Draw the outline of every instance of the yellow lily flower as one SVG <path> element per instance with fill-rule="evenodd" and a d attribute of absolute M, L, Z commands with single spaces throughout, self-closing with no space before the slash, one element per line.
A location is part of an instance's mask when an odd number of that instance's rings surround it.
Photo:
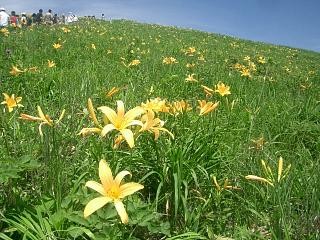
<path fill-rule="evenodd" d="M 196 52 L 196 48 L 194 47 L 190 47 L 185 51 L 185 55 L 192 56 L 194 56 L 192 55 Z"/>
<path fill-rule="evenodd" d="M 181 100 L 182 101 L 177 101 L 173 102 L 173 103 L 170 108 L 170 112 L 175 115 L 179 115 L 178 114 L 187 112 L 192 110 L 192 108 L 187 101 Z"/>
<path fill-rule="evenodd" d="M 291 167 L 291 163 L 283 172 L 283 159 L 281 156 L 278 161 L 278 165 L 277 178 L 275 179 L 271 168 L 262 160 L 261 161 L 262 167 L 264 172 L 266 176 L 265 178 L 254 175 L 247 175 L 245 178 L 249 180 L 253 180 L 257 181 L 264 182 L 274 187 L 276 183 L 280 183 L 281 180 L 285 178 L 288 174 Z"/>
<path fill-rule="evenodd" d="M 18 67 L 16 66 L 12 66 L 12 68 L 10 72 L 11 75 L 16 76 L 20 75 L 22 73 L 26 71 L 18 69 Z"/>
<path fill-rule="evenodd" d="M 265 64 L 266 63 L 266 59 L 262 56 L 259 56 L 258 58 L 258 62 L 261 64 Z"/>
<path fill-rule="evenodd" d="M 42 125 L 48 125 L 52 127 L 53 127 L 59 123 L 62 119 L 63 118 L 65 113 L 65 109 L 63 109 L 58 120 L 54 122 L 49 116 L 44 114 L 40 106 L 37 106 L 38 116 L 39 117 L 30 116 L 32 115 L 22 114 L 20 115 L 20 119 L 31 121 L 37 121 L 41 122 L 39 126 L 39 132 L 41 136 L 43 136 L 42 129 Z"/>
<path fill-rule="evenodd" d="M 99 164 L 99 176 L 101 184 L 97 182 L 93 181 L 88 181 L 85 186 L 90 188 L 96 191 L 102 195 L 102 196 L 95 198 L 88 203 L 85 207 L 84 212 L 84 217 L 86 218 L 96 211 L 101 208 L 109 202 L 113 202 L 114 205 L 120 217 L 122 223 L 124 224 L 128 223 L 128 216 L 123 203 L 122 199 L 144 188 L 144 186 L 138 183 L 132 182 L 121 184 L 123 178 L 127 175 L 132 175 L 127 171 L 121 171 L 114 179 L 112 173 L 112 172 L 105 160 L 101 160 Z"/>
<path fill-rule="evenodd" d="M 96 48 L 95 44 L 91 44 L 91 48 L 95 50 L 96 50 Z"/>
<path fill-rule="evenodd" d="M 165 57 L 162 62 L 164 63 L 162 64 L 170 65 L 171 64 L 175 64 L 179 62 L 173 57 Z"/>
<path fill-rule="evenodd" d="M 9 36 L 10 33 L 7 28 L 2 28 L 1 30 L 0 28 L 0 32 L 4 34 L 4 36 L 7 36 L 5 37 Z"/>
<path fill-rule="evenodd" d="M 65 33 L 69 33 L 71 30 L 65 27 L 62 27 L 61 30 Z"/>
<path fill-rule="evenodd" d="M 206 94 L 207 97 L 213 96 L 212 95 L 214 91 L 214 90 L 204 85 L 201 85 L 201 86 Z"/>
<path fill-rule="evenodd" d="M 195 74 L 189 74 L 188 74 L 186 79 L 185 77 L 185 81 L 188 82 L 198 82 L 198 80 L 194 78 Z"/>
<path fill-rule="evenodd" d="M 62 47 L 62 45 L 58 43 L 55 43 L 52 45 L 54 49 L 58 49 Z"/>
<path fill-rule="evenodd" d="M 106 93 L 106 96 L 109 98 L 113 98 L 111 97 L 120 91 L 120 88 L 116 87 L 114 87 Z"/>
<path fill-rule="evenodd" d="M 98 110 L 100 110 L 108 119 L 111 123 L 104 126 L 102 130 L 101 135 L 104 136 L 108 133 L 113 130 L 118 130 L 131 148 L 134 146 L 134 139 L 132 130 L 128 129 L 129 126 L 137 125 L 141 126 L 143 125 L 141 121 L 135 119 L 146 111 L 144 109 L 140 107 L 136 107 L 130 110 L 126 113 L 125 114 L 124 103 L 121 101 L 117 101 L 117 113 L 112 109 L 106 106 L 99 107 Z"/>
<path fill-rule="evenodd" d="M 220 82 L 215 86 L 216 88 L 215 92 L 219 93 L 222 96 L 229 95 L 231 94 L 230 89 L 230 87 L 221 82 Z"/>
<path fill-rule="evenodd" d="M 207 114 L 212 111 L 216 109 L 218 107 L 219 103 L 219 102 L 214 103 L 212 102 L 206 102 L 206 100 L 201 100 L 203 101 L 198 100 L 200 111 L 199 115 L 201 116 Z"/>
<path fill-rule="evenodd" d="M 142 62 L 140 60 L 134 59 L 136 60 L 132 60 L 128 65 L 128 67 L 132 66 L 136 66 L 140 64 Z"/>
<path fill-rule="evenodd" d="M 142 103 L 141 106 L 144 109 L 148 111 L 161 112 L 169 112 L 169 108 L 166 104 L 166 100 L 161 100 L 161 98 L 157 97 L 158 98 L 151 99 L 146 101 L 146 103 Z"/>
<path fill-rule="evenodd" d="M 218 192 L 223 192 L 221 191 L 229 189 L 234 190 L 241 190 L 241 188 L 240 187 L 228 185 L 229 184 L 229 180 L 226 178 L 224 181 L 224 182 L 223 186 L 220 186 L 216 178 L 216 176 L 213 176 L 213 182 Z"/>
<path fill-rule="evenodd" d="M 13 95 L 12 93 L 11 98 L 7 93 L 3 93 L 4 97 L 4 101 L 0 103 L 3 104 L 7 105 L 8 111 L 11 112 L 12 112 L 15 107 L 23 107 L 23 105 L 18 103 L 21 102 L 22 98 L 23 97 L 15 97 L 14 93 Z"/>
<path fill-rule="evenodd" d="M 245 67 L 241 70 L 240 69 L 241 76 L 242 76 L 246 77 L 251 78 L 251 74 L 249 69 Z"/>
<path fill-rule="evenodd" d="M 174 137 L 174 136 L 171 132 L 164 128 L 163 129 L 164 122 L 158 118 L 155 118 L 155 113 L 152 111 L 147 111 L 147 113 L 146 114 L 142 116 L 141 121 L 143 122 L 143 126 L 142 127 L 139 131 L 140 132 L 146 131 L 153 132 L 155 136 L 155 140 L 157 140 L 158 139 L 160 135 L 160 131 L 164 131 L 168 133 L 173 139 Z"/>
<path fill-rule="evenodd" d="M 54 61 L 47 60 L 48 64 L 48 67 L 51 68 L 55 67 L 56 65 L 54 62 Z"/>

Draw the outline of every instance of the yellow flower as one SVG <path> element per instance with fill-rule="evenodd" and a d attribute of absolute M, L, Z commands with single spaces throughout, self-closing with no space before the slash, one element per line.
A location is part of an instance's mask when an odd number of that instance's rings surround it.
<path fill-rule="evenodd" d="M 163 64 L 169 65 L 172 64 L 178 63 L 178 61 L 173 57 L 165 57 L 163 60 Z"/>
<path fill-rule="evenodd" d="M 164 100 L 160 100 L 162 99 L 158 97 L 158 98 L 151 99 L 146 101 L 146 103 L 142 103 L 141 106 L 144 109 L 149 111 L 160 112 L 164 112 L 168 113 L 169 112 L 169 108 L 166 104 L 166 101 Z"/>
<path fill-rule="evenodd" d="M 147 113 L 146 114 L 142 116 L 141 121 L 143 122 L 143 126 L 142 127 L 139 131 L 140 132 L 146 131 L 153 132 L 155 136 L 155 140 L 159 139 L 160 131 L 164 131 L 168 133 L 172 138 L 174 138 L 173 134 L 169 131 L 167 129 L 163 128 L 164 122 L 158 118 L 155 118 L 155 113 L 152 111 L 147 111 Z"/>
<path fill-rule="evenodd" d="M 96 191 L 102 195 L 102 196 L 92 199 L 94 200 L 89 201 L 84 210 L 84 217 L 86 218 L 96 211 L 101 208 L 109 202 L 113 202 L 114 205 L 121 219 L 121 222 L 124 224 L 128 223 L 128 216 L 123 203 L 122 199 L 144 188 L 144 186 L 138 183 L 132 182 L 121 184 L 123 178 L 127 175 L 132 175 L 127 171 L 122 171 L 113 178 L 112 172 L 105 160 L 101 160 L 99 164 L 99 176 L 101 184 L 97 182 L 93 181 L 88 181 L 85 186 L 90 188 Z"/>
<path fill-rule="evenodd" d="M 189 74 L 188 74 L 186 79 L 185 77 L 185 81 L 188 82 L 198 82 L 198 80 L 194 78 L 195 74 Z"/>
<path fill-rule="evenodd" d="M 18 69 L 18 67 L 16 66 L 12 66 L 12 68 L 10 72 L 11 75 L 16 76 L 20 75 L 20 73 L 26 72 L 23 70 Z"/>
<path fill-rule="evenodd" d="M 192 110 L 192 108 L 187 101 L 182 100 L 180 101 L 176 101 L 172 103 L 174 104 L 171 104 L 170 108 L 170 112 L 175 115 L 179 115 L 178 114 L 187 112 Z"/>
<path fill-rule="evenodd" d="M 261 161 L 262 166 L 264 173 L 266 176 L 265 178 L 254 175 L 247 175 L 245 178 L 249 180 L 251 180 L 263 182 L 268 184 L 274 187 L 276 183 L 280 183 L 281 180 L 285 178 L 288 174 L 291 167 L 291 163 L 283 172 L 283 159 L 281 156 L 278 161 L 278 166 L 277 177 L 275 180 L 274 175 L 270 167 L 262 160 Z"/>
<path fill-rule="evenodd" d="M 2 28 L 1 30 L 0 28 L 0 32 L 4 34 L 4 36 L 9 36 L 10 33 L 7 28 Z"/>
<path fill-rule="evenodd" d="M 188 68 L 194 68 L 195 67 L 195 63 L 187 63 L 186 66 Z"/>
<path fill-rule="evenodd" d="M 100 110 L 108 119 L 111 123 L 104 126 L 102 130 L 101 135 L 104 136 L 108 133 L 113 130 L 118 130 L 120 133 L 124 138 L 130 147 L 131 149 L 134 145 L 134 139 L 132 130 L 128 129 L 128 127 L 135 125 L 143 126 L 141 125 L 143 125 L 141 121 L 135 119 L 146 111 L 144 109 L 140 107 L 136 107 L 130 110 L 126 113 L 125 114 L 124 103 L 121 101 L 117 101 L 117 113 L 112 109 L 106 106 L 99 107 L 98 110 Z"/>
<path fill-rule="evenodd" d="M 185 51 L 185 55 L 192 56 L 194 56 L 192 55 L 196 52 L 196 48 L 194 47 L 190 47 Z"/>
<path fill-rule="evenodd" d="M 52 127 L 53 127 L 59 123 L 62 119 L 64 117 L 65 111 L 65 110 L 62 111 L 58 120 L 57 121 L 53 121 L 49 116 L 44 114 L 40 106 L 37 106 L 38 116 L 39 117 L 30 116 L 32 115 L 22 114 L 20 115 L 20 119 L 31 121 L 37 121 L 41 122 L 39 126 L 39 132 L 41 136 L 43 136 L 42 129 L 41 130 L 42 125 L 48 125 Z"/>
<path fill-rule="evenodd" d="M 203 55 L 201 54 L 198 58 L 199 61 L 201 61 L 205 62 L 205 59 Z"/>
<path fill-rule="evenodd" d="M 120 91 L 120 88 L 116 87 L 114 87 L 106 93 L 106 96 L 109 98 L 113 98 L 111 97 Z"/>
<path fill-rule="evenodd" d="M 4 97 L 4 101 L 0 103 L 3 104 L 7 105 L 8 111 L 11 112 L 12 112 L 15 107 L 22 107 L 24 106 L 18 103 L 21 102 L 22 98 L 23 97 L 16 97 L 16 99 L 13 93 L 11 96 L 11 98 L 7 93 L 3 93 Z"/>
<path fill-rule="evenodd" d="M 55 67 L 57 65 L 53 62 L 55 61 L 46 60 L 48 61 L 48 67 L 51 68 Z"/>
<path fill-rule="evenodd" d="M 215 86 L 216 88 L 215 92 L 219 93 L 222 96 L 229 95 L 231 94 L 230 89 L 230 87 L 221 82 L 220 82 Z"/>
<path fill-rule="evenodd" d="M 258 62 L 261 64 L 265 64 L 266 63 L 266 59 L 262 56 L 259 56 L 258 58 Z"/>
<path fill-rule="evenodd" d="M 142 62 L 140 60 L 134 59 L 136 60 L 132 60 L 128 65 L 128 67 L 132 66 L 136 66 L 140 64 Z"/>
<path fill-rule="evenodd" d="M 248 67 L 250 71 L 256 71 L 257 70 L 256 67 L 255 63 L 250 61 L 248 63 Z"/>
<path fill-rule="evenodd" d="M 95 44 L 91 44 L 91 48 L 95 50 L 96 50 L 96 48 Z"/>
<path fill-rule="evenodd" d="M 214 91 L 214 90 L 204 85 L 201 85 L 203 89 L 206 94 L 206 96 L 212 96 L 212 94 Z"/>
<path fill-rule="evenodd" d="M 219 102 L 214 103 L 212 102 L 206 102 L 206 100 L 201 100 L 203 101 L 198 100 L 200 111 L 199 115 L 201 116 L 207 114 L 212 111 L 216 109 L 218 107 L 219 103 Z"/>
<path fill-rule="evenodd" d="M 237 63 L 233 65 L 233 68 L 239 70 L 243 70 L 241 69 L 245 68 L 245 66 L 241 64 Z"/>
<path fill-rule="evenodd" d="M 244 59 L 244 61 L 250 61 L 251 60 L 250 56 L 245 56 Z"/>
<path fill-rule="evenodd" d="M 227 179 L 226 178 L 222 187 L 221 187 L 218 182 L 215 176 L 213 176 L 213 182 L 218 192 L 223 192 L 221 191 L 229 189 L 234 190 L 241 190 L 241 188 L 240 187 L 228 185 L 229 184 L 229 180 Z"/>
<path fill-rule="evenodd" d="M 245 67 L 240 70 L 241 76 L 247 77 L 250 78 L 251 76 L 250 69 Z"/>
<path fill-rule="evenodd" d="M 38 68 L 39 67 L 36 66 L 28 68 L 29 73 L 30 72 L 34 72 L 33 73 L 39 72 Z"/>
<path fill-rule="evenodd" d="M 62 47 L 62 45 L 58 43 L 55 43 L 52 45 L 54 49 L 58 49 Z"/>
<path fill-rule="evenodd" d="M 69 33 L 71 30 L 65 27 L 62 27 L 61 30 L 65 33 Z"/>

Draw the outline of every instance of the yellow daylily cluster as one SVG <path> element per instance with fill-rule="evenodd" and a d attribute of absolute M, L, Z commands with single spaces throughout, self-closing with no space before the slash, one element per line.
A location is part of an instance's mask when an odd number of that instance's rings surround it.
<path fill-rule="evenodd" d="M 171 57 L 165 57 L 163 60 L 163 64 L 169 65 L 178 63 L 179 62 L 175 59 L 177 58 Z"/>
<path fill-rule="evenodd" d="M 287 176 L 291 167 L 291 163 L 284 171 L 283 168 L 283 159 L 281 156 L 278 161 L 278 169 L 276 178 L 275 175 L 272 171 L 270 167 L 266 164 L 264 160 L 261 160 L 261 163 L 265 177 L 261 177 L 254 175 L 249 175 L 245 176 L 246 179 L 251 180 L 263 182 L 268 184 L 273 187 Z"/>
<path fill-rule="evenodd" d="M 83 128 L 79 134 L 83 135 L 87 135 L 91 133 L 97 133 L 104 137 L 111 131 L 116 130 L 118 134 L 115 140 L 115 146 L 117 146 L 124 140 L 126 141 L 130 148 L 134 147 L 134 134 L 131 127 L 136 126 L 140 126 L 140 130 L 137 132 L 148 131 L 154 133 L 157 140 L 160 130 L 164 131 L 169 132 L 169 131 L 163 128 L 163 122 L 159 119 L 155 117 L 153 111 L 146 111 L 142 106 L 138 106 L 125 113 L 124 104 L 121 100 L 117 101 L 117 113 L 109 107 L 105 106 L 98 107 L 97 109 L 102 112 L 103 116 L 104 127 L 98 122 L 93 105 L 91 99 L 88 99 L 88 109 L 91 117 L 95 124 L 95 128 Z"/>

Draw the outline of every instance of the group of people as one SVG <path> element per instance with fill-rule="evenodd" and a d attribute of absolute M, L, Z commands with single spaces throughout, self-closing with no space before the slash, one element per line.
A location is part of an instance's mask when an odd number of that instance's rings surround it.
<path fill-rule="evenodd" d="M 4 27 L 13 26 L 22 26 L 20 27 L 30 26 L 34 24 L 39 24 L 37 25 L 43 24 L 47 25 L 60 24 L 70 24 L 70 23 L 78 21 L 78 17 L 70 12 L 66 17 L 63 13 L 60 17 L 57 13 L 53 14 L 51 9 L 49 9 L 45 14 L 41 8 L 38 13 L 28 14 L 27 15 L 24 11 L 19 15 L 17 15 L 15 11 L 12 11 L 10 15 L 7 13 L 5 8 L 1 7 L 0 10 L 0 28 Z"/>

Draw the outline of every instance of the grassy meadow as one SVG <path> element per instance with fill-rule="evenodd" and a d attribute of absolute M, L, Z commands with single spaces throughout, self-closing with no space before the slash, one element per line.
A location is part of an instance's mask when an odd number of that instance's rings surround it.
<path fill-rule="evenodd" d="M 81 21 L 75 25 L 37 26 L 25 29 L 13 28 L 0 30 L 0 98 L 0 239 L 151 239 L 320 239 L 320 53 L 264 44 L 198 31 L 143 24 L 124 20 L 104 21 Z"/>

